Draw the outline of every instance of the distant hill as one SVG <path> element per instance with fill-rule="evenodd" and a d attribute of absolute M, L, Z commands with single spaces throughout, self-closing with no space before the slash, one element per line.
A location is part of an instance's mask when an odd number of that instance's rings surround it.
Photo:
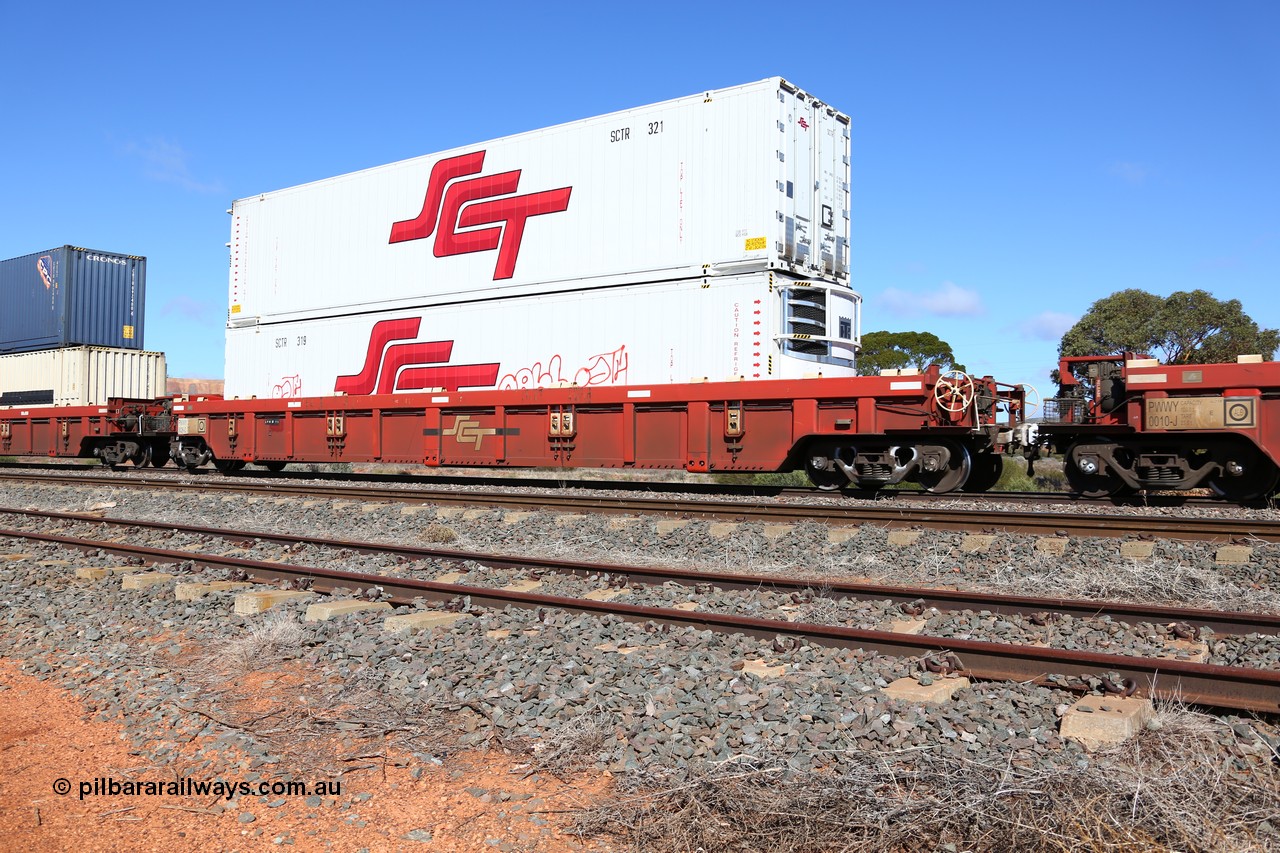
<path fill-rule="evenodd" d="M 166 383 L 166 395 L 178 394 L 197 395 L 223 395 L 224 380 L 218 379 L 192 379 L 173 377 L 168 377 Z"/>

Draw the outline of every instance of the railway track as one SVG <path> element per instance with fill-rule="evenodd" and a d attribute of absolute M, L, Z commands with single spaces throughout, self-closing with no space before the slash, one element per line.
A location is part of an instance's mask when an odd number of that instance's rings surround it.
<path fill-rule="evenodd" d="M 1280 712 L 1280 671 L 1176 660 L 920 635 L 588 599 L 334 569 L 154 547 L 134 542 L 17 530 L 0 530 L 0 535 L 91 551 L 102 551 L 154 563 L 187 563 L 233 571 L 259 583 L 285 582 L 304 585 L 318 592 L 378 590 L 389 602 L 406 606 L 419 598 L 446 605 L 464 598 L 481 607 L 553 608 L 601 616 L 614 615 L 630 620 L 753 636 L 770 641 L 782 652 L 805 643 L 840 648 L 855 648 L 930 661 L 958 660 L 965 675 L 988 680 L 1044 681 L 1053 677 L 1083 680 L 1110 672 L 1133 682 L 1144 696 L 1174 697 L 1204 705 L 1269 713 Z M 631 583 L 711 584 L 723 588 L 803 591 L 820 584 L 824 595 L 918 601 L 940 609 L 980 608 L 1001 613 L 1053 612 L 1155 622 L 1178 621 L 1224 633 L 1280 633 L 1280 616 L 1101 603 L 970 594 L 941 590 L 911 589 L 725 574 L 694 573 L 594 563 L 580 563 L 353 542 L 338 542 L 286 535 L 102 518 L 78 514 L 4 510 L 10 515 L 103 525 L 173 531 L 242 543 L 256 539 L 283 545 L 309 544 L 457 564 L 479 561 L 491 565 L 626 578 Z"/>
<path fill-rule="evenodd" d="M 109 518 L 93 514 L 54 512 L 0 507 L 0 516 L 109 525 L 221 539 L 240 546 L 255 541 L 274 543 L 292 551 L 302 545 L 368 554 L 384 554 L 409 560 L 431 560 L 458 566 L 474 561 L 488 567 L 557 572 L 579 576 L 606 575 L 611 579 L 647 585 L 677 584 L 693 588 L 707 583 L 724 590 L 767 590 L 800 594 L 820 590 L 821 597 L 836 600 L 885 600 L 914 609 L 989 611 L 1001 615 L 1050 614 L 1080 618 L 1104 618 L 1159 624 L 1182 623 L 1193 629 L 1204 627 L 1223 634 L 1280 634 L 1280 615 L 1172 607 L 1116 602 L 1016 596 L 988 592 L 841 582 L 819 577 L 800 578 L 653 567 L 474 552 L 277 533 L 259 532 L 141 520 Z M 23 533 L 19 531 L 0 531 L 0 536 Z"/>
<path fill-rule="evenodd" d="M 1228 508 L 1232 505 L 1209 495 L 1185 493 L 1124 494 L 1105 499 L 1089 499 L 1065 492 L 1029 492 L 991 491 L 976 493 L 933 493 L 917 489 L 889 488 L 878 490 L 850 489 L 836 492 L 810 487 L 778 486 L 652 480 L 578 479 L 519 476 L 493 476 L 442 474 L 377 474 L 338 472 L 266 471 L 249 468 L 227 475 L 208 468 L 192 472 L 173 469 L 148 469 L 145 476 L 176 479 L 194 477 L 219 479 L 230 476 L 237 480 L 299 481 L 309 483 L 348 483 L 375 486 L 398 485 L 423 488 L 500 486 L 564 492 L 568 491 L 700 495 L 715 497 L 743 497 L 890 502 L 942 502 L 960 499 L 978 502 L 1021 503 L 1036 505 L 1151 507 L 1171 508 L 1184 507 Z M 0 462 L 0 479 L 22 478 L 20 471 L 67 473 L 108 478 L 113 476 L 111 468 L 62 463 Z"/>
<path fill-rule="evenodd" d="M 1018 511 L 910 504 L 898 501 L 795 503 L 770 499 L 761 501 L 701 499 L 678 497 L 562 494 L 540 490 L 509 491 L 504 488 L 461 490 L 438 488 L 398 488 L 250 480 L 234 477 L 167 477 L 136 473 L 121 477 L 61 473 L 36 475 L 1 472 L 0 479 L 31 484 L 112 486 L 122 488 L 237 492 L 345 500 L 443 504 L 576 513 L 651 514 L 689 518 L 776 523 L 814 522 L 838 526 L 872 524 L 893 528 L 917 527 L 970 532 L 1000 531 L 1036 535 L 1068 535 L 1119 538 L 1142 535 L 1184 540 L 1226 542 L 1244 538 L 1261 542 L 1280 542 L 1280 520 L 1219 517 Z"/>

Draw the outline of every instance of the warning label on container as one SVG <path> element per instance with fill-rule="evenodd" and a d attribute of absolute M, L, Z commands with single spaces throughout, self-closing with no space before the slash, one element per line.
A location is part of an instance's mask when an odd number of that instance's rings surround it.
<path fill-rule="evenodd" d="M 1145 420 L 1147 429 L 1177 430 L 1232 429 L 1250 429 L 1255 427 L 1256 397 L 1195 397 L 1182 398 L 1149 399 L 1145 401 Z"/>
<path fill-rule="evenodd" d="M 763 250 L 767 248 L 767 237 L 757 237 L 755 238 L 749 238 L 745 240 L 745 250 L 750 251 Z"/>
<path fill-rule="evenodd" d="M 134 336 L 134 326 L 130 325 L 124 325 L 122 328 L 122 337 L 127 340 L 132 340 Z"/>

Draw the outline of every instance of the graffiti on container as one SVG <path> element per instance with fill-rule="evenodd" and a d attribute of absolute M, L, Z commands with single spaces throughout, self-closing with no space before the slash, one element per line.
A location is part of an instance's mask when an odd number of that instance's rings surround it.
<path fill-rule="evenodd" d="M 574 382 L 579 385 L 625 384 L 628 367 L 628 356 L 625 345 L 612 351 L 595 355 L 589 358 L 587 364 L 576 372 Z"/>
<path fill-rule="evenodd" d="M 294 398 L 302 396 L 302 389 L 300 375 L 289 376 L 283 377 L 280 382 L 274 385 L 272 389 L 272 398 Z"/>
<path fill-rule="evenodd" d="M 583 365 L 569 375 L 565 375 L 562 356 L 558 354 L 551 356 L 544 365 L 541 361 L 502 376 L 497 387 L 502 390 L 544 387 L 552 387 L 564 384 L 572 384 L 580 386 L 625 384 L 628 370 L 629 357 L 624 344 L 615 350 L 590 356 Z"/>

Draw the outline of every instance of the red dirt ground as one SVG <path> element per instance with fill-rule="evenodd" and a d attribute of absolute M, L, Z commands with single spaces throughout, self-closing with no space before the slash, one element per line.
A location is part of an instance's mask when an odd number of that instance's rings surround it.
<path fill-rule="evenodd" d="M 13 661 L 0 660 L 0 726 L 0 850 L 49 851 L 79 850 L 134 851 L 297 849 L 350 851 L 365 847 L 372 851 L 513 851 L 610 850 L 607 844 L 580 841 L 565 831 L 570 818 L 558 812 L 594 803 L 610 789 L 608 774 L 592 774 L 563 782 L 544 774 L 535 782 L 512 769 L 517 759 L 498 753 L 469 753 L 453 757 L 413 781 L 407 768 L 390 767 L 345 777 L 338 802 L 311 809 L 301 797 L 286 798 L 285 804 L 273 809 L 253 795 L 215 815 L 207 808 L 223 801 L 213 796 L 78 796 L 79 784 L 98 778 L 168 782 L 176 775 L 170 766 L 142 770 L 118 724 L 90 721 L 80 700 L 60 688 L 22 673 Z M 510 801 L 485 803 L 466 788 L 514 795 Z M 430 830 L 431 842 L 401 838 L 415 828 Z M 58 778 L 71 781 L 71 792 L 61 796 L 52 789 Z M 253 813 L 255 822 L 239 823 L 240 814 Z M 355 801 L 356 794 L 372 794 L 366 801 Z M 275 843 L 282 834 L 293 842 Z"/>

